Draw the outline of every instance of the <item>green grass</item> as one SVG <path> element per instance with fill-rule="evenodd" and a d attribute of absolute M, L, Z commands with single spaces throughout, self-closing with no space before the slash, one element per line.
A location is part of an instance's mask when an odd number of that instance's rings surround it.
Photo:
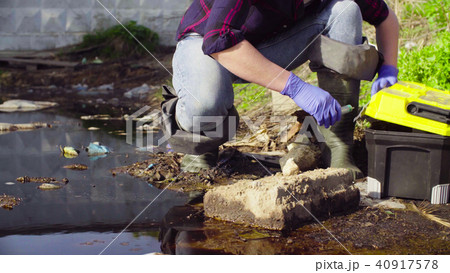
<path fill-rule="evenodd" d="M 120 25 L 116 25 L 104 30 L 98 31 L 93 34 L 86 34 L 80 44 L 73 49 L 77 50 L 96 47 L 98 47 L 90 53 L 101 58 L 113 58 L 136 56 L 141 56 L 147 54 L 145 49 Z M 154 51 L 158 45 L 159 41 L 159 35 L 146 27 L 138 24 L 134 21 L 130 21 L 123 26 L 133 34 L 136 39 L 140 41 L 144 47 L 150 51 Z"/>
<path fill-rule="evenodd" d="M 441 29 L 446 28 L 450 22 L 449 16 L 450 6 L 450 0 L 430 0 L 428 1 L 424 1 L 420 3 L 407 3 L 405 6 L 404 19 L 415 18 L 425 18 L 428 22 L 428 24 L 431 30 Z"/>
<path fill-rule="evenodd" d="M 256 84 L 251 84 L 246 83 L 246 84 L 233 84 L 235 96 L 235 104 L 238 111 L 246 111 L 252 108 L 260 107 L 265 105 L 270 102 L 271 98 L 270 91 L 263 87 Z"/>
<path fill-rule="evenodd" d="M 413 50 L 402 49 L 399 58 L 399 80 L 418 82 L 439 89 L 450 90 L 450 32 L 440 32 L 433 44 L 426 46 L 421 49 L 411 49 Z"/>
<path fill-rule="evenodd" d="M 406 42 L 410 42 L 412 46 L 408 47 L 401 47 L 398 61 L 399 75 L 399 80 L 418 82 L 434 88 L 450 90 L 450 32 L 450 0 L 431 0 L 418 2 L 406 1 L 403 9 L 401 21 L 405 22 L 402 28 L 401 36 Z"/>

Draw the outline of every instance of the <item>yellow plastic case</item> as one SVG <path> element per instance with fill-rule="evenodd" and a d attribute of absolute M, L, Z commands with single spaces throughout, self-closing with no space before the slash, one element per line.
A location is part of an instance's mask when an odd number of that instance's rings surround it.
<path fill-rule="evenodd" d="M 420 130 L 445 136 L 450 136 L 450 91 L 444 91 L 428 87 L 422 84 L 410 82 L 400 82 L 390 87 L 380 90 L 377 94 L 373 96 L 365 112 L 365 114 L 373 118 L 409 127 Z"/>

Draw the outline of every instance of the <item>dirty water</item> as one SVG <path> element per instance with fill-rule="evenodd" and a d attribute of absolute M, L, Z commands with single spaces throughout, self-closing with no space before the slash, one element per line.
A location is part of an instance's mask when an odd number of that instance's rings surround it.
<path fill-rule="evenodd" d="M 120 233 L 102 232 L 89 232 L 67 233 L 62 233 L 35 235 L 12 235 L 0 238 L 0 255 L 59 255 L 63 254 L 72 255 L 96 255 L 100 253 L 111 255 L 135 255 L 153 253 L 160 253 L 160 245 L 158 241 L 158 229 L 144 232 L 124 232 L 114 241 L 113 241 Z"/>
<path fill-rule="evenodd" d="M 125 137 L 108 134 L 111 128 L 105 128 L 99 123 L 100 130 L 92 131 L 87 130 L 91 123 L 45 111 L 46 112 L 0 114 L 0 122 L 26 123 L 31 122 L 48 122 L 55 126 L 24 132 L 17 131 L 0 135 L 0 193 L 20 198 L 20 203 L 11 210 L 0 209 L 0 254 L 99 254 L 119 235 L 123 228 L 142 211 L 162 191 L 145 180 L 122 173 L 112 174 L 111 169 L 144 161 L 143 167 L 148 166 L 149 154 L 136 151 L 135 147 L 125 143 Z M 158 252 L 169 254 L 348 254 L 347 250 L 331 237 L 321 224 L 312 222 L 292 231 L 273 231 L 225 222 L 205 217 L 200 199 L 196 205 L 188 194 L 166 189 L 155 201 L 125 232 L 106 249 L 102 254 L 144 254 Z M 354 211 L 328 218 L 320 219 L 325 227 L 336 236 L 352 254 L 450 254 L 450 232 L 448 228 L 426 219 L 416 212 L 406 209 L 386 209 L 371 207 L 360 207 Z M 69 181 L 63 188 L 49 191 L 37 190 L 38 183 L 21 183 L 15 180 L 20 176 L 65 178 Z M 96 141 L 110 148 L 112 152 L 100 158 L 89 157 L 83 148 Z M 59 145 L 73 147 L 81 151 L 79 157 L 69 158 L 62 157 Z M 450 212 L 449 204 L 439 206 L 439 215 L 447 220 Z M 82 163 L 88 169 L 78 170 L 63 167 Z"/>
<path fill-rule="evenodd" d="M 0 122 L 26 123 L 35 122 L 46 122 L 52 124 L 52 128 L 42 128 L 30 131 L 16 131 L 0 135 L 0 193 L 20 198 L 21 202 L 11 210 L 0 209 L 0 254 L 53 254 L 51 245 L 55 244 L 58 253 L 75 253 L 94 254 L 101 244 L 86 245 L 72 244 L 68 242 L 87 242 L 94 239 L 105 241 L 104 245 L 110 242 L 115 233 L 119 232 L 145 208 L 162 191 L 147 183 L 127 175 L 111 175 L 110 169 L 147 158 L 147 153 L 137 153 L 134 146 L 126 144 L 125 137 L 113 136 L 107 133 L 108 129 L 93 131 L 88 131 L 82 121 L 46 111 L 29 113 L 0 113 Z M 171 207 L 186 204 L 187 195 L 173 191 L 167 191 L 160 195 L 148 209 L 137 219 L 132 227 L 138 231 L 146 231 L 156 226 Z M 59 189 L 44 191 L 37 189 L 39 183 L 21 183 L 15 180 L 22 176 L 37 177 L 52 177 L 60 180 L 65 179 L 69 181 L 65 186 Z M 124 253 L 133 248 L 132 254 L 153 252 L 159 250 L 159 245 L 156 240 L 151 239 L 140 247 L 133 247 L 131 241 L 128 250 L 122 251 L 123 245 L 111 246 L 111 253 Z M 112 152 L 101 158 L 89 157 L 83 148 L 96 141 L 110 148 Z M 76 158 L 66 158 L 61 155 L 60 145 L 74 147 L 82 152 Z M 82 164 L 88 166 L 87 170 L 80 171 L 63 168 L 71 164 Z M 45 250 L 43 243 L 48 245 L 49 249 Z M 127 238 L 131 234 L 121 236 Z"/>

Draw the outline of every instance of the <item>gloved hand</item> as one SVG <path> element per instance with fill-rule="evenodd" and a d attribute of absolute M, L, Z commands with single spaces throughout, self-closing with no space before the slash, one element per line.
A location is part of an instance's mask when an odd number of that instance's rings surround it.
<path fill-rule="evenodd" d="M 341 117 L 341 107 L 337 101 L 327 92 L 318 87 L 309 84 L 303 81 L 291 72 L 288 80 L 281 94 L 286 95 L 293 99 L 296 104 L 315 118 L 319 125 L 323 125 L 327 128 L 337 122 Z"/>
<path fill-rule="evenodd" d="M 371 92 L 371 96 L 375 95 L 378 91 L 386 87 L 389 87 L 397 83 L 398 70 L 395 66 L 387 65 L 382 65 L 378 72 L 378 77 L 372 85 Z"/>

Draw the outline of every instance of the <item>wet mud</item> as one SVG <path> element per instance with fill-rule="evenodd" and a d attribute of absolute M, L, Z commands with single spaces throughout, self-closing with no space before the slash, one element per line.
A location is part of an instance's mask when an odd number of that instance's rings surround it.
<path fill-rule="evenodd" d="M 201 205 L 193 206 L 175 207 L 168 212 L 161 227 L 160 239 L 163 252 L 169 254 L 244 254 L 248 255 L 263 254 L 335 254 L 339 255 L 352 254 L 450 254 L 450 230 L 437 223 L 429 221 L 416 212 L 409 210 L 386 210 L 378 208 L 361 207 L 354 211 L 327 219 L 321 219 L 323 226 L 314 221 L 292 231 L 274 231 L 254 228 L 204 217 Z M 442 206 L 439 210 L 443 213 L 449 213 L 449 206 Z M 337 239 L 330 237 L 329 230 Z"/>
<path fill-rule="evenodd" d="M 138 162 L 125 166 L 112 169 L 111 172 L 113 176 L 123 173 L 139 178 L 146 181 L 156 187 L 162 189 L 167 187 L 172 190 L 187 192 L 203 192 L 216 186 L 230 184 L 242 179 L 249 179 L 254 180 L 270 175 L 266 169 L 272 172 L 280 171 L 279 167 L 271 166 L 263 166 L 255 160 L 248 157 L 233 148 L 228 148 L 223 150 L 219 154 L 219 160 L 217 166 L 209 170 L 204 170 L 198 173 L 183 172 L 180 168 L 180 166 L 183 155 L 175 153 L 165 153 L 149 154 L 149 158 L 144 161 Z"/>

